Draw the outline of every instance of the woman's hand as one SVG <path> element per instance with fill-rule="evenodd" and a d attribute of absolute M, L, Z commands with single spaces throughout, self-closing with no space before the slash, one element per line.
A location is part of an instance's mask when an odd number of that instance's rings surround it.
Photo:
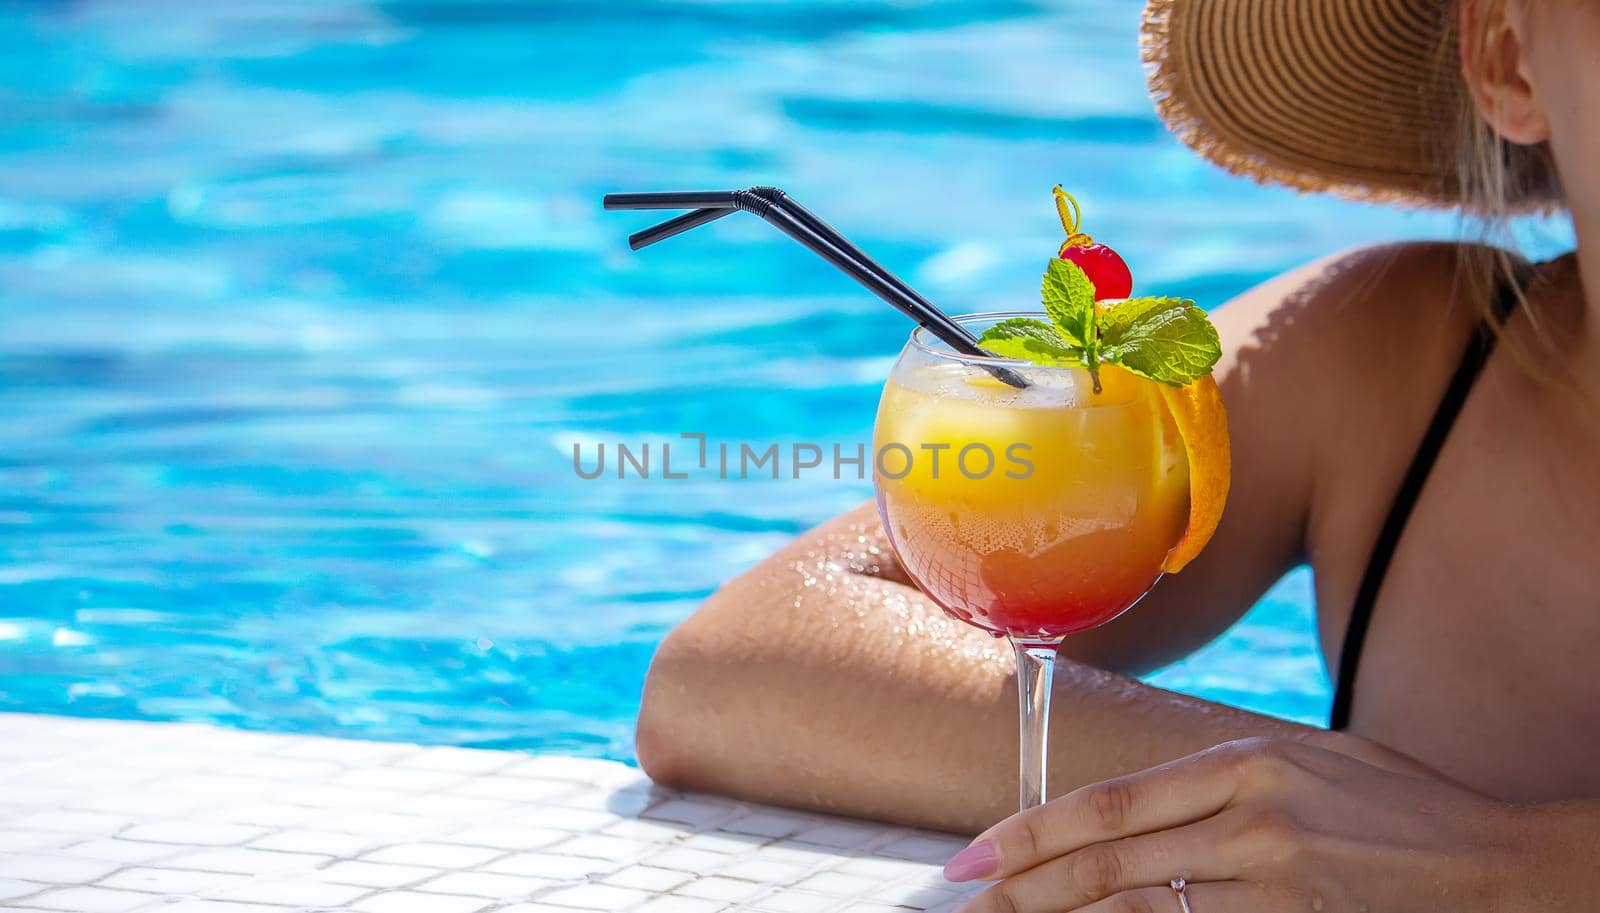
<path fill-rule="evenodd" d="M 1448 910 L 1458 913 L 1562 908 L 1529 867 L 1549 862 L 1530 841 L 1535 812 L 1491 800 L 1421 769 L 1383 768 L 1335 752 L 1295 742 L 1253 739 L 1226 744 L 1150 770 L 1086 787 L 997 824 L 950 861 L 945 871 L 950 880 L 999 879 L 962 912 L 1039 913 L 1062 911 L 1093 913 L 1180 913 L 1170 882 L 1182 876 L 1193 913 L 1283 913 L 1303 911 L 1390 913 Z"/>

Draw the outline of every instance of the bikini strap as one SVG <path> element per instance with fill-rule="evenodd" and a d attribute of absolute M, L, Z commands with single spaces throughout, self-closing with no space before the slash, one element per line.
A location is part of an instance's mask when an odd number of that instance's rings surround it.
<path fill-rule="evenodd" d="M 1379 533 L 1357 591 L 1341 650 L 1329 728 L 1340 732 L 1349 726 L 1357 670 L 1376 600 L 1408 520 L 1444 444 L 1498 338 L 1498 331 L 1516 308 L 1530 271 L 1524 268 L 1515 279 L 1501 278 L 1497 283 L 1492 304 L 1492 315 L 1479 323 L 1417 449 Z"/>

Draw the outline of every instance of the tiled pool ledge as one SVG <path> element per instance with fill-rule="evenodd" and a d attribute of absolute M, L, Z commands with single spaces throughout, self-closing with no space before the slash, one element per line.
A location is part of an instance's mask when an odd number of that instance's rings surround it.
<path fill-rule="evenodd" d="M 939 865 L 963 843 L 948 836 L 663 790 L 622 764 L 565 757 L 244 732 L 201 726 L 0 714 L 0 909 L 97 912 L 268 913 L 287 910 L 350 910 L 365 913 L 560 913 L 637 910 L 653 913 L 714 913 L 730 909 L 785 913 L 945 911 L 964 897 L 940 878 Z"/>

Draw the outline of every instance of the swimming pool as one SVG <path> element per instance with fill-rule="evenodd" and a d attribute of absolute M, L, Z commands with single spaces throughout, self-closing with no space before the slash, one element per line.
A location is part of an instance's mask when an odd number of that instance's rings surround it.
<path fill-rule="evenodd" d="M 1274 271 L 1365 239 L 1451 235 L 1453 222 L 1297 197 L 1215 174 L 1161 132 L 1142 93 L 1134 2 L 736 2 L 318 3 L 0 5 L 0 121 L 0 709 L 132 718 L 206 720 L 242 727 L 557 751 L 629 759 L 636 698 L 653 645 L 710 590 L 794 534 L 869 495 L 862 481 L 581 480 L 572 471 L 571 444 L 702 432 L 727 441 L 865 441 L 878 388 L 908 328 L 902 319 L 754 219 L 734 218 L 634 256 L 622 240 L 649 218 L 600 212 L 603 191 L 780 185 L 794 193 L 951 311 L 974 311 L 1035 302 L 1038 264 L 1058 240 L 1047 190 L 1058 180 L 1081 193 L 1093 233 L 1121 248 L 1139 280 L 1214 304 Z M 1321 719 L 1328 692 L 1309 632 L 1310 585 L 1304 571 L 1288 578 L 1227 637 L 1154 681 L 1299 719 Z"/>

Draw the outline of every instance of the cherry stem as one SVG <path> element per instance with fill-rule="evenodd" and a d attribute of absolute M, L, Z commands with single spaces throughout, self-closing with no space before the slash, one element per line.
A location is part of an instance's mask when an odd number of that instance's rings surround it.
<path fill-rule="evenodd" d="M 1064 230 L 1069 237 L 1076 234 L 1081 220 L 1081 208 L 1075 198 L 1058 184 L 1054 187 L 1052 192 L 1055 200 L 1055 204 Z"/>
<path fill-rule="evenodd" d="M 1071 247 L 1086 246 L 1093 244 L 1092 237 L 1078 230 L 1081 220 L 1081 207 L 1076 199 L 1058 184 L 1052 190 L 1060 220 L 1064 230 L 1068 237 L 1058 250 L 1058 257 Z"/>
<path fill-rule="evenodd" d="M 1092 245 L 1093 239 L 1088 235 L 1077 230 L 1081 222 L 1081 207 L 1075 198 L 1058 184 L 1052 190 L 1061 224 L 1068 237 L 1058 250 L 1058 256 L 1071 247 Z"/>

